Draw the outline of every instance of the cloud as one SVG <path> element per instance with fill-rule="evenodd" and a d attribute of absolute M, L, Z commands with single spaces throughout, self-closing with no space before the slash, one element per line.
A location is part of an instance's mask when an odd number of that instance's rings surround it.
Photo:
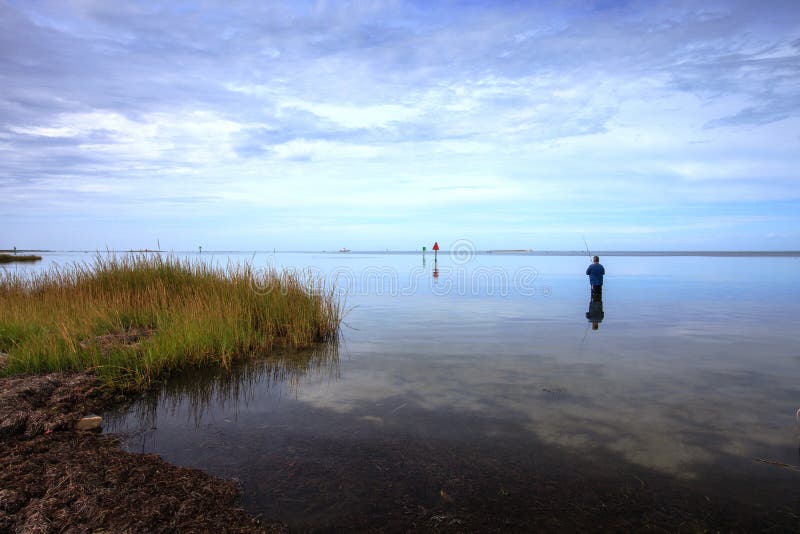
<path fill-rule="evenodd" d="M 743 108 L 732 115 L 709 121 L 705 126 L 707 128 L 717 128 L 726 126 L 747 125 L 762 125 L 784 120 L 793 117 L 800 116 L 800 97 L 784 98 L 778 99 L 774 97 L 765 95 L 764 101 L 769 103 L 757 106 Z M 800 61 L 800 55 L 797 60 Z"/>
<path fill-rule="evenodd" d="M 653 201 L 677 210 L 684 203 L 800 201 L 796 185 L 800 51 L 796 30 L 800 17 L 792 3 L 774 2 L 769 9 L 747 2 L 692 3 L 520 4 L 370 2 L 358 5 L 245 2 L 224 6 L 141 3 L 5 1 L 0 10 L 0 211 L 32 214 L 53 208 L 52 198 L 39 185 L 58 183 L 64 217 L 90 198 L 120 212 L 139 205 L 131 190 L 147 190 L 148 201 L 177 198 L 221 199 L 218 208 L 235 219 L 243 204 L 283 200 L 299 222 L 330 201 L 353 207 L 367 200 L 376 213 L 433 209 L 429 198 L 449 207 L 448 217 L 460 218 L 457 199 L 482 208 L 482 224 L 493 224 L 484 214 L 520 213 L 521 224 L 537 210 L 557 204 L 565 212 L 597 202 L 614 211 Z M 450 187 L 447 199 L 437 194 L 436 186 Z M 341 215 L 342 229 L 353 212 Z M 464 231 L 483 231 L 483 227 L 466 226 Z"/>

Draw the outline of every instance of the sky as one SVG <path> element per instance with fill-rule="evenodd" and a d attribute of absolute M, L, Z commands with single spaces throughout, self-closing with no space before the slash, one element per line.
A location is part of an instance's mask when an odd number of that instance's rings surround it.
<path fill-rule="evenodd" d="M 0 0 L 0 248 L 90 249 L 137 248 L 244 250 L 409 250 L 465 242 L 478 249 L 578 250 L 588 241 L 595 250 L 799 250 L 800 242 L 800 7 L 799 1 L 459 1 L 267 2 L 56 0 Z"/>

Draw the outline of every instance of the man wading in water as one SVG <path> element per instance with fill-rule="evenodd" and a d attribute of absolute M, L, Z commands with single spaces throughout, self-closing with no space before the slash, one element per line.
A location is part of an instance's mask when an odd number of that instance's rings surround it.
<path fill-rule="evenodd" d="M 599 256 L 593 256 L 593 263 L 587 268 L 586 273 L 589 277 L 591 288 L 591 301 L 602 301 L 602 291 L 603 277 L 605 273 L 605 269 L 599 262 Z"/>

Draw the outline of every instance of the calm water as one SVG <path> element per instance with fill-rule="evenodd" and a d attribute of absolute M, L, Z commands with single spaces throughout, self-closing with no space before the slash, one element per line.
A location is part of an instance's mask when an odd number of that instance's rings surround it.
<path fill-rule="evenodd" d="M 630 475 L 643 485 L 666 481 L 712 499 L 733 499 L 767 507 L 798 502 L 800 472 L 756 459 L 797 466 L 800 432 L 795 415 L 800 407 L 800 354 L 796 327 L 800 312 L 800 260 L 792 258 L 738 257 L 602 257 L 607 272 L 601 318 L 595 330 L 586 315 L 590 310 L 586 258 L 515 255 L 439 256 L 435 278 L 433 255 L 349 254 L 204 255 L 206 261 L 251 260 L 257 265 L 309 269 L 337 283 L 349 306 L 340 343 L 300 355 L 276 356 L 226 372 L 212 371 L 176 379 L 113 418 L 109 431 L 125 433 L 128 450 L 158 453 L 170 462 L 241 480 L 247 509 L 303 529 L 348 524 L 381 524 L 403 507 L 433 509 L 476 492 L 527 493 L 534 480 L 566 478 L 591 482 Z M 83 256 L 66 255 L 45 261 L 73 261 Z"/>

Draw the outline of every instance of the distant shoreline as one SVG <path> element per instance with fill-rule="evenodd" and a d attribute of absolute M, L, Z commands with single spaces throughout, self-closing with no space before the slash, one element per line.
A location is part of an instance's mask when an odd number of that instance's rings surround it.
<path fill-rule="evenodd" d="M 43 257 L 36 255 L 26 255 L 10 254 L 0 253 L 0 264 L 6 263 L 19 262 L 31 262 L 40 261 Z"/>
<path fill-rule="evenodd" d="M 800 251 L 592 251 L 591 255 L 606 256 L 695 256 L 718 257 L 755 257 L 764 256 L 787 257 L 800 257 Z M 542 256 L 546 255 L 561 256 L 586 256 L 590 255 L 585 251 L 542 251 L 540 252 L 531 252 L 530 255 Z"/>
<path fill-rule="evenodd" d="M 718 250 L 692 251 L 643 251 L 603 250 L 591 251 L 591 255 L 586 250 L 538 250 L 516 249 L 490 249 L 471 251 L 472 255 L 507 255 L 530 256 L 583 256 L 596 255 L 600 256 L 663 257 L 697 256 L 702 257 L 800 257 L 800 250 L 792 251 L 771 250 L 759 251 L 740 251 Z M 353 250 L 346 253 L 335 250 L 205 250 L 201 253 L 195 250 L 70 250 L 17 249 L 17 253 L 28 253 L 32 252 L 43 253 L 134 254 L 196 254 L 200 255 L 235 254 L 325 254 L 351 256 L 360 254 L 381 255 L 434 255 L 430 249 L 424 253 L 420 250 Z M 449 254 L 449 250 L 439 250 L 442 256 Z M 0 249 L 0 253 L 12 253 L 15 251 Z M 462 256 L 464 251 L 457 251 Z"/>

